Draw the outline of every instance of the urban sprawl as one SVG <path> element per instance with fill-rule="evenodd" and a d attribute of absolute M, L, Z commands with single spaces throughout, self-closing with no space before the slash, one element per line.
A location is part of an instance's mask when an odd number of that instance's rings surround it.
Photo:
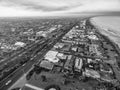
<path fill-rule="evenodd" d="M 5 30 L 0 32 L 0 70 L 0 90 L 6 90 L 10 87 L 26 73 L 26 81 L 25 85 L 21 87 L 13 88 L 10 90 L 120 90 L 120 54 L 117 45 L 110 40 L 105 36 L 100 33 L 98 29 L 100 29 L 91 24 L 90 19 L 69 19 L 71 20 L 65 19 L 46 19 L 40 20 L 36 19 L 36 20 L 32 19 L 24 20 L 16 20 L 12 19 L 14 20 L 3 21 L 3 23 L 0 23 L 1 29 L 5 28 Z"/>

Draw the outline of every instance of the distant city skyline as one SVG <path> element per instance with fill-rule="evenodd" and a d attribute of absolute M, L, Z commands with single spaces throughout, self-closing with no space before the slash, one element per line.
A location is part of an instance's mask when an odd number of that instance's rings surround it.
<path fill-rule="evenodd" d="M 77 15 L 86 13 L 99 12 L 103 13 L 104 12 L 118 12 L 119 14 L 120 10 L 120 0 L 0 0 L 0 17 L 7 17 L 24 16 L 64 16 Z"/>

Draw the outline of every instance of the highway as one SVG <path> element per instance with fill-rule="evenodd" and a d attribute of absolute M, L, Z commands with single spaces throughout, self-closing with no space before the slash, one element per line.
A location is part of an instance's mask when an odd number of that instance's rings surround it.
<path fill-rule="evenodd" d="M 39 40 L 39 41 L 29 45 L 27 46 L 18 51 L 16 51 L 16 53 L 12 55 L 9 58 L 8 57 L 1 60 L 0 60 L 0 66 L 2 66 L 3 64 L 8 62 L 11 61 L 11 59 L 14 60 L 16 58 L 16 56 L 22 56 L 26 52 L 32 49 L 33 48 L 38 44 L 42 44 L 45 41 L 45 39 L 41 39 L 41 40 Z M 17 58 L 18 58 L 18 57 Z"/>
<path fill-rule="evenodd" d="M 12 73 L 7 77 L 0 82 L 0 90 L 1 90 L 2 87 L 2 90 L 7 90 L 7 89 L 3 89 L 4 85 L 5 87 L 6 88 L 6 82 L 10 81 L 11 80 L 12 80 L 11 85 L 25 73 L 32 67 L 32 65 L 36 63 L 38 61 L 33 58 L 34 59 L 30 60 L 25 64 L 20 67 Z M 42 48 L 42 44 L 41 46 L 38 48 Z M 10 85 L 11 84 L 7 85 L 10 86 Z M 43 45 L 44 45 L 44 44 L 43 43 Z"/>
<path fill-rule="evenodd" d="M 0 83 L 0 90 L 6 90 L 20 78 L 23 74 L 28 72 L 29 70 L 29 69 L 33 68 L 34 64 L 38 63 L 39 61 L 39 59 L 40 61 L 42 57 L 46 54 L 47 50 L 47 49 L 44 50 L 44 48 L 40 51 L 45 51 L 39 55 L 38 55 L 31 60 L 29 61 L 24 65 L 19 68 L 14 72 L 10 75 L 4 80 L 1 82 Z M 12 82 L 8 85 L 5 84 L 9 81 L 12 80 Z"/>
<path fill-rule="evenodd" d="M 14 60 L 21 57 L 18 56 L 21 56 L 28 52 L 32 52 L 31 56 L 32 56 L 30 60 L 25 64 L 20 67 L 16 70 L 3 80 L 1 81 L 0 82 L 0 90 L 6 90 L 18 80 L 23 74 L 28 72 L 32 67 L 33 69 L 34 64 L 39 63 L 40 61 L 43 57 L 53 46 L 54 45 L 70 30 L 70 29 L 76 24 L 69 26 L 69 30 L 67 26 L 67 31 L 66 29 L 64 30 L 60 30 L 62 31 L 56 34 L 58 36 L 54 37 L 51 37 L 47 39 L 44 39 L 38 42 L 34 43 L 34 44 L 29 46 L 28 48 L 23 50 L 24 51 L 21 51 L 14 56 L 13 57 L 9 57 L 11 58 L 9 59 L 4 60 L 7 61 L 11 59 L 12 60 Z M 6 82 L 10 81 L 9 83 Z M 7 85 L 5 84 L 7 83 Z M 16 59 L 13 59 L 14 58 Z"/>

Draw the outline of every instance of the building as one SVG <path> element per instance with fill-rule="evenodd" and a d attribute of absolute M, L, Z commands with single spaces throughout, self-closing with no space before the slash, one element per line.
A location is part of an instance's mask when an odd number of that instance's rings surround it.
<path fill-rule="evenodd" d="M 62 48 L 64 45 L 64 43 L 56 43 L 54 46 L 54 48 Z"/>
<path fill-rule="evenodd" d="M 83 61 L 82 58 L 76 58 L 75 61 L 75 66 L 74 64 L 75 71 L 80 71 L 81 70 L 83 65 Z"/>
<path fill-rule="evenodd" d="M 57 29 L 54 25 L 53 28 L 52 26 L 49 30 L 49 33 Z"/>
<path fill-rule="evenodd" d="M 76 52 L 78 49 L 77 45 L 76 47 L 72 47 L 71 50 Z"/>
<path fill-rule="evenodd" d="M 67 55 L 65 55 L 62 53 L 58 53 L 57 56 L 59 59 L 63 59 L 66 60 L 67 59 Z"/>
<path fill-rule="evenodd" d="M 55 56 L 59 53 L 56 51 L 48 51 L 48 52 L 44 57 L 44 59 L 54 63 L 56 63 L 60 60 Z"/>
<path fill-rule="evenodd" d="M 104 63 L 105 64 L 100 64 L 100 71 L 106 73 L 111 73 L 112 75 L 113 72 L 111 67 Z"/>
<path fill-rule="evenodd" d="M 36 32 L 36 36 L 42 36 L 43 31 L 38 31 L 40 32 Z"/>
<path fill-rule="evenodd" d="M 97 56 L 101 56 L 101 52 L 99 51 L 98 50 L 98 45 L 94 44 L 93 44 L 89 46 L 89 49 L 90 53 L 93 53 L 97 55 Z"/>
<path fill-rule="evenodd" d="M 48 32 L 46 31 L 45 30 L 42 34 L 43 37 L 47 37 Z"/>
<path fill-rule="evenodd" d="M 16 42 L 14 45 L 18 47 L 22 47 L 26 46 L 26 44 L 22 42 Z"/>
<path fill-rule="evenodd" d="M 44 60 L 40 63 L 40 67 L 47 69 L 52 70 L 54 66 L 54 64 L 46 60 Z"/>
<path fill-rule="evenodd" d="M 89 63 L 93 61 L 91 58 L 88 58 L 87 61 Z"/>
<path fill-rule="evenodd" d="M 65 69 L 70 70 L 72 69 L 73 64 L 72 60 L 73 62 L 72 57 L 72 55 L 69 55 L 66 62 L 65 61 L 64 67 Z"/>
<path fill-rule="evenodd" d="M 69 51 L 71 47 L 71 44 L 69 43 L 65 43 L 63 47 L 62 48 L 63 51 Z"/>
<path fill-rule="evenodd" d="M 83 76 L 84 75 L 88 77 L 96 78 L 100 78 L 100 74 L 96 71 L 91 69 L 85 69 L 85 72 L 83 72 Z"/>
<path fill-rule="evenodd" d="M 98 37 L 95 35 L 88 35 L 88 38 L 92 40 L 98 40 Z"/>

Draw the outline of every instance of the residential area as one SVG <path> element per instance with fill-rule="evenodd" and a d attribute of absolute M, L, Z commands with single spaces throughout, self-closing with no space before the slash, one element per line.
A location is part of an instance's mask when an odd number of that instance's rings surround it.
<path fill-rule="evenodd" d="M 91 24 L 88 18 L 86 19 L 52 19 L 46 20 L 48 19 L 34 20 L 23 20 L 19 21 L 13 19 L 12 24 L 8 21 L 3 21 L 3 23 L 0 23 L 2 25 L 0 28 L 5 28 L 1 35 L 0 44 L 1 45 L 0 49 L 1 49 L 0 53 L 1 57 L 0 62 L 0 89 L 3 90 L 120 90 L 120 54 L 118 50 L 117 45 L 111 41 L 105 36 L 101 34 L 95 26 Z M 5 25 L 8 23 L 7 28 Z"/>
<path fill-rule="evenodd" d="M 114 66 L 117 65 L 117 61 L 118 53 L 116 52 L 110 43 L 108 43 L 106 39 L 101 36 L 91 24 L 89 24 L 89 21 L 85 20 L 82 21 L 80 21 L 80 23 L 75 26 L 58 42 L 54 45 L 52 49 L 50 49 L 42 59 L 40 63 L 37 64 L 34 68 L 34 70 L 29 73 L 26 77 L 28 81 L 27 82 L 23 88 L 23 90 L 34 90 L 35 88 L 35 87 L 45 89 L 46 90 L 52 90 L 49 88 L 55 88 L 55 90 L 118 90 L 120 83 L 119 75 L 120 75 L 119 69 Z M 37 73 L 31 73 L 35 71 Z M 31 86 L 36 86 L 34 87 Z"/>

